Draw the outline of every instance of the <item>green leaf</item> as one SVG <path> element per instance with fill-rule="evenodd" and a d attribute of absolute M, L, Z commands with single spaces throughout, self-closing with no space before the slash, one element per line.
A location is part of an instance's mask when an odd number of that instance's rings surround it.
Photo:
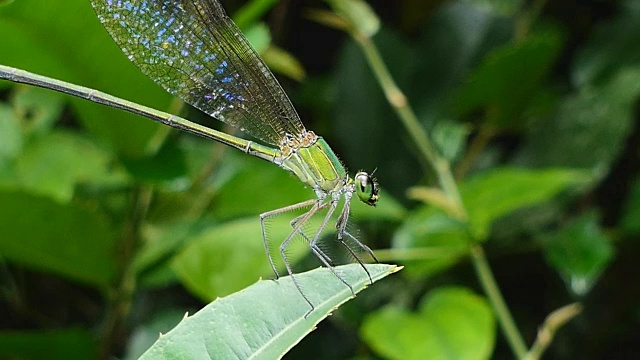
<path fill-rule="evenodd" d="M 469 242 L 468 235 L 463 224 L 442 212 L 432 207 L 425 206 L 411 212 L 406 220 L 395 233 L 392 242 L 392 252 L 397 254 L 394 258 L 401 259 L 406 268 L 407 275 L 415 277 L 423 277 L 430 276 L 454 264 L 459 258 L 467 253 Z"/>
<path fill-rule="evenodd" d="M 35 134 L 42 134 L 51 130 L 62 114 L 66 98 L 62 94 L 31 86 L 20 86 L 14 93 L 12 104 L 26 135 L 31 137 Z"/>
<path fill-rule="evenodd" d="M 254 216 L 233 221 L 211 227 L 188 240 L 188 244 L 172 261 L 171 266 L 188 289 L 206 301 L 235 292 L 251 284 L 260 276 L 275 276 L 268 262 L 263 242 L 259 217 Z M 293 217 L 287 214 L 268 221 L 266 225 L 271 247 L 272 256 L 277 265 L 281 264 L 280 255 L 278 251 L 281 242 L 291 233 L 292 229 L 290 222 Z M 289 262 L 294 265 L 305 254 L 309 251 L 306 241 L 294 241 L 287 251 Z M 320 223 L 320 216 L 315 216 L 305 225 L 305 229 L 316 229 Z M 327 226 L 324 230 L 324 235 L 334 231 L 332 226 Z"/>
<path fill-rule="evenodd" d="M 22 130 L 17 120 L 13 115 L 12 109 L 4 104 L 0 104 L 0 162 L 15 158 L 20 154 L 23 144 L 23 139 Z"/>
<path fill-rule="evenodd" d="M 216 171 L 214 185 L 216 194 L 215 201 L 216 206 L 211 211 L 216 219 L 227 219 L 250 215 L 255 216 L 261 213 L 315 198 L 314 192 L 303 184 L 292 174 L 270 163 L 250 157 L 236 151 L 231 150 L 225 154 L 224 162 Z M 387 220 L 398 221 L 405 215 L 406 209 L 382 185 L 380 200 L 374 208 L 364 204 L 354 197 L 351 201 L 352 220 Z M 256 174 L 259 174 L 259 184 L 256 183 Z"/>
<path fill-rule="evenodd" d="M 359 48 L 355 43 L 349 42 L 342 51 L 335 76 L 336 90 L 331 89 L 333 111 L 330 120 L 337 140 L 331 143 L 347 166 L 358 166 L 353 170 L 366 169 L 370 172 L 378 167 L 376 175 L 388 191 L 398 196 L 409 186 L 418 181 L 420 172 L 415 170 L 421 165 L 406 154 L 413 151 L 413 145 L 406 141 L 406 137 L 398 129 L 397 122 L 389 120 L 395 117 Z M 416 59 L 415 54 L 402 38 L 383 28 L 376 36 L 374 40 L 386 62 L 390 64 L 390 71 L 401 87 L 409 79 Z M 385 182 L 387 178 L 394 181 Z"/>
<path fill-rule="evenodd" d="M 359 33 L 366 37 L 371 37 L 377 33 L 380 28 L 380 20 L 371 7 L 364 0 L 327 0 L 337 14 L 346 19 L 353 28 Z"/>
<path fill-rule="evenodd" d="M 455 162 L 462 153 L 466 145 L 466 141 L 470 131 L 467 125 L 460 124 L 452 121 L 443 121 L 436 122 L 436 124 L 431 132 L 432 139 L 442 157 L 450 162 Z"/>
<path fill-rule="evenodd" d="M 527 134 L 527 138 L 517 159 L 518 163 L 534 166 L 557 166 L 592 169 L 603 174 L 617 158 L 624 147 L 635 120 L 635 108 L 637 99 L 640 94 L 640 68 L 624 68 L 614 74 L 601 84 L 582 86 L 576 93 L 566 97 L 559 106 L 557 113 L 543 123 L 539 123 L 533 130 Z"/>
<path fill-rule="evenodd" d="M 598 216 L 594 211 L 573 220 L 557 232 L 543 236 L 543 240 L 546 244 L 545 255 L 547 260 L 562 276 L 575 294 L 582 295 L 587 293 L 613 258 L 614 252 L 612 241 L 603 231 L 598 223 Z"/>
<path fill-rule="evenodd" d="M 434 14 L 429 16 L 429 22 L 421 31 L 421 35 L 417 42 L 412 44 L 383 26 L 373 39 L 396 83 L 405 92 L 421 122 L 430 127 L 450 113 L 451 98 L 453 92 L 469 71 L 492 47 L 510 39 L 512 33 L 507 19 L 476 6 L 471 6 L 458 2 L 447 2 Z M 427 169 L 412 156 L 406 156 L 416 152 L 415 147 L 407 138 L 405 131 L 395 120 L 397 116 L 391 109 L 360 49 L 351 41 L 341 52 L 334 78 L 335 84 L 326 91 L 332 96 L 330 103 L 334 110 L 329 115 L 337 141 L 331 143 L 339 149 L 339 154 L 347 165 L 370 170 L 376 168 L 380 183 L 390 192 L 399 198 L 407 188 L 421 181 L 420 177 Z"/>
<path fill-rule="evenodd" d="M 54 3 L 44 3 L 33 0 L 15 2 L 0 9 L 0 33 L 4 34 L 0 39 L 0 63 L 28 70 L 94 88 L 140 103 L 160 109 L 167 109 L 172 97 L 143 75 L 123 54 L 100 24 L 88 1 L 76 0 Z M 112 145 L 121 152 L 131 156 L 143 154 L 160 125 L 133 115 L 78 99 L 70 99 L 81 123 L 101 139 Z"/>
<path fill-rule="evenodd" d="M 72 199 L 76 184 L 80 182 L 103 182 L 114 176 L 118 176 L 116 171 L 112 170 L 112 160 L 109 154 L 98 148 L 91 142 L 85 138 L 73 133 L 62 131 L 57 131 L 38 136 L 27 144 L 23 152 L 16 161 L 14 167 L 16 180 L 20 188 L 37 194 L 49 196 L 61 202 L 68 202 Z M 120 178 L 125 177 L 121 171 Z"/>
<path fill-rule="evenodd" d="M 237 151 L 230 151 L 225 154 L 224 168 L 219 169 L 223 182 L 219 187 L 216 198 L 216 207 L 211 211 L 216 218 L 223 219 L 236 218 L 240 216 L 254 215 L 300 202 L 316 197 L 312 190 L 308 188 L 288 172 L 271 163 L 247 156 Z"/>
<path fill-rule="evenodd" d="M 267 65 L 273 72 L 285 75 L 297 81 L 303 81 L 306 75 L 305 70 L 301 62 L 290 53 L 278 47 L 271 45 L 262 52 L 261 55 Z"/>
<path fill-rule="evenodd" d="M 398 307 L 388 307 L 368 316 L 361 329 L 362 335 L 367 344 L 379 354 L 386 358 L 407 360 L 416 359 L 444 359 L 459 360 L 490 359 L 495 341 L 495 321 L 491 308 L 485 299 L 464 288 L 446 287 L 433 290 L 423 299 L 417 312 L 411 312 Z"/>
<path fill-rule="evenodd" d="M 271 35 L 269 29 L 266 24 L 262 23 L 258 23 L 253 25 L 244 32 L 244 34 L 259 54 L 266 50 L 269 46 L 271 42 Z"/>
<path fill-rule="evenodd" d="M 196 222 L 190 221 L 179 221 L 172 223 L 164 223 L 157 225 L 152 225 L 148 224 L 144 229 L 144 245 L 135 255 L 133 266 L 137 275 L 138 283 L 143 287 L 165 287 L 179 282 L 178 275 L 171 269 L 171 262 L 175 256 L 185 245 L 189 240 L 194 238 L 204 230 L 210 227 L 214 224 L 210 221 L 205 219 Z"/>
<path fill-rule="evenodd" d="M 472 234 L 476 240 L 483 240 L 487 238 L 490 232 L 492 222 L 505 215 L 522 208 L 530 206 L 549 200 L 561 191 L 572 185 L 585 184 L 590 178 L 587 172 L 561 168 L 537 170 L 513 168 L 500 168 L 482 174 L 465 181 L 461 184 L 460 189 L 463 202 L 467 210 Z"/>
<path fill-rule="evenodd" d="M 97 343 L 89 330 L 79 329 L 61 329 L 37 332 L 38 331 L 4 331 L 0 332 L 0 357 L 4 359 L 57 360 L 57 359 L 74 360 L 95 359 L 98 353 Z"/>
<path fill-rule="evenodd" d="M 562 39 L 558 31 L 548 31 L 530 35 L 522 41 L 514 44 L 507 44 L 493 51 L 471 75 L 456 100 L 457 114 L 464 116 L 480 108 L 487 109 L 487 121 L 499 126 L 507 126 L 520 125 L 519 116 L 526 106 L 530 102 L 535 91 L 550 69 L 559 53 L 562 43 Z"/>
<path fill-rule="evenodd" d="M 171 331 L 163 335 L 140 359 L 210 358 L 231 359 L 274 359 L 279 358 L 296 344 L 337 307 L 352 298 L 351 291 L 326 268 L 321 268 L 297 275 L 296 279 L 305 290 L 305 294 L 314 305 L 316 310 L 304 317 L 310 308 L 300 295 L 289 277 L 283 277 L 276 281 L 262 280 L 247 288 L 230 296 L 216 300 L 192 316 L 187 317 Z M 370 282 L 360 265 L 352 264 L 335 268 L 357 292 L 365 288 Z M 366 265 L 373 280 L 376 281 L 400 269 L 395 265 Z"/>
<path fill-rule="evenodd" d="M 159 184 L 168 184 L 169 186 L 173 183 L 187 182 L 188 170 L 182 149 L 178 147 L 175 141 L 165 141 L 159 149 L 159 150 L 150 156 L 130 158 L 125 157 L 121 159 L 128 172 L 139 181 L 144 183 Z"/>
<path fill-rule="evenodd" d="M 461 82 L 466 82 L 468 74 L 480 60 L 496 47 L 510 40 L 512 36 L 511 21 L 482 6 L 471 6 L 460 1 L 445 2 L 429 20 L 417 45 L 415 59 L 420 59 L 416 65 L 412 64 L 407 57 L 400 59 L 392 59 L 406 67 L 411 66 L 415 67 L 415 71 L 406 85 L 399 83 L 400 87 L 409 91 L 408 95 L 420 119 L 429 125 L 439 122 L 443 115 L 451 112 L 452 97 L 455 96 Z M 388 61 L 390 67 L 395 64 Z"/>
<path fill-rule="evenodd" d="M 273 7 L 279 1 L 275 0 L 251 0 L 245 4 L 233 14 L 233 20 L 240 29 L 246 34 L 245 30 L 250 26 L 256 23 L 260 17 L 261 17 Z"/>
<path fill-rule="evenodd" d="M 351 201 L 351 221 L 362 221 L 364 220 L 379 221 L 387 220 L 392 221 L 400 221 L 405 217 L 407 212 L 403 205 L 382 187 L 380 190 L 380 198 L 375 207 L 365 204 L 360 201 L 354 196 Z"/>
<path fill-rule="evenodd" d="M 270 0 L 254 0 L 246 5 L 235 14 L 234 19 L 239 18 L 240 22 L 236 22 L 252 45 L 261 56 L 269 68 L 272 72 L 282 74 L 298 81 L 304 80 L 305 75 L 305 70 L 301 63 L 290 53 L 273 45 L 269 28 L 263 22 L 254 23 L 257 17 L 261 16 L 262 12 L 266 11 L 274 5 L 278 1 Z"/>
<path fill-rule="evenodd" d="M 131 334 L 130 340 L 128 341 L 126 353 L 123 360 L 133 360 L 137 359 L 155 343 L 160 333 L 165 333 L 169 330 L 177 325 L 183 318 L 188 309 L 172 308 L 163 309 L 158 312 L 154 311 L 151 319 L 134 327 Z"/>
<path fill-rule="evenodd" d="M 162 224 L 157 226 L 147 225 L 144 230 L 145 245 L 136 253 L 134 261 L 134 267 L 139 274 L 148 270 L 178 252 L 181 246 L 190 238 L 192 238 L 199 233 L 198 223 L 186 222 L 176 222 L 178 223 Z"/>
<path fill-rule="evenodd" d="M 12 262 L 24 265 L 35 269 L 52 272 L 68 278 L 94 285 L 103 286 L 112 280 L 116 272 L 115 243 L 116 239 L 105 219 L 98 215 L 94 209 L 89 210 L 73 204 L 59 204 L 49 199 L 18 192 L 0 191 L 0 256 Z"/>

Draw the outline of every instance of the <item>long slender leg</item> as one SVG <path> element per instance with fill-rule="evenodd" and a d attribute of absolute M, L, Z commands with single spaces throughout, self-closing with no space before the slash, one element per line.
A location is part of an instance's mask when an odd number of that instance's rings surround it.
<path fill-rule="evenodd" d="M 338 235 L 338 240 L 342 241 L 345 234 L 349 237 L 360 247 L 372 257 L 377 264 L 379 261 L 375 256 L 372 250 L 368 246 L 361 242 L 354 236 L 345 230 L 347 225 L 350 212 L 350 204 L 349 199 L 346 199 L 343 209 L 336 223 L 336 227 Z"/>
<path fill-rule="evenodd" d="M 333 265 L 333 261 L 322 249 L 318 248 L 318 252 L 320 256 L 321 256 L 329 263 Z M 294 230 L 296 225 L 305 214 L 303 214 L 291 220 L 290 224 Z M 302 229 L 299 232 L 300 236 L 310 245 L 311 241 L 307 235 L 306 235 Z"/>
<path fill-rule="evenodd" d="M 366 273 L 369 278 L 371 285 L 373 282 L 370 273 L 362 261 L 349 246 L 344 240 L 345 235 L 354 241 L 355 243 L 372 257 L 376 263 L 379 263 L 373 252 L 369 247 L 361 242 L 354 236 L 345 230 L 347 225 L 350 212 L 350 198 L 345 197 L 345 202 L 341 213 L 336 223 L 336 227 L 338 235 L 338 240 L 351 254 L 363 269 Z"/>
<path fill-rule="evenodd" d="M 311 206 L 317 203 L 319 201 L 316 199 L 312 199 L 292 205 L 277 209 L 263 213 L 260 216 L 261 228 L 263 241 L 268 260 L 277 279 L 280 277 L 270 252 L 269 241 L 266 232 L 265 224 L 265 220 L 271 217 L 279 215 L 287 212 L 292 211 Z"/>
<path fill-rule="evenodd" d="M 335 271 L 332 265 L 327 262 L 325 258 L 319 254 L 323 252 L 316 246 L 322 231 L 326 226 L 337 206 L 337 200 L 333 200 L 329 202 L 330 206 L 321 224 L 310 243 L 310 247 L 312 251 L 331 272 L 342 282 L 348 287 L 355 297 L 355 293 L 351 285 Z"/>
<path fill-rule="evenodd" d="M 371 284 L 373 284 L 373 282 L 370 273 L 366 267 L 365 267 L 364 263 L 361 259 L 353 250 L 344 240 L 345 239 L 340 239 L 338 240 L 356 261 L 364 270 L 366 273 L 369 279 Z M 347 235 L 353 238 L 354 237 L 347 233 Z"/>
<path fill-rule="evenodd" d="M 352 239 L 355 243 L 369 254 L 376 263 L 380 263 L 379 262 L 371 248 L 357 239 L 357 238 L 348 232 L 344 230 L 343 234 L 347 236 Z"/>
<path fill-rule="evenodd" d="M 321 202 L 321 200 L 313 200 L 315 202 L 310 210 L 303 215 L 297 223 L 295 227 L 285 240 L 284 240 L 280 246 L 280 253 L 288 273 L 290 276 L 294 285 L 304 299 L 309 305 L 311 309 L 304 315 L 305 319 L 308 314 L 310 314 L 315 308 L 314 306 L 302 290 L 295 277 L 292 269 L 285 252 L 289 244 L 296 234 L 298 234 L 302 227 L 306 222 L 312 216 L 324 206 Z"/>

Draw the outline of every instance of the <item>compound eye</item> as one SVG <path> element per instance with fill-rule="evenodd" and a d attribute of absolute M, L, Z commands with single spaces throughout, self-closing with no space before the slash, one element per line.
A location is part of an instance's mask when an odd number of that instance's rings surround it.
<path fill-rule="evenodd" d="M 378 191 L 378 185 L 375 179 L 371 177 L 372 176 L 365 172 L 358 172 L 355 177 L 355 187 L 357 195 L 361 201 L 370 206 L 375 206 L 379 198 Z"/>

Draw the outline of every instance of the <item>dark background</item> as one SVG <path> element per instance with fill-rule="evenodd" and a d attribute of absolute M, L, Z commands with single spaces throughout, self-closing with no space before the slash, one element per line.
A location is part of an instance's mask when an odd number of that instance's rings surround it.
<path fill-rule="evenodd" d="M 547 169 L 580 173 L 537 200 L 516 203 L 494 220 L 482 244 L 498 284 L 527 344 L 531 346 L 546 315 L 565 304 L 581 302 L 584 311 L 556 333 L 545 359 L 629 359 L 638 353 L 640 317 L 638 275 L 640 208 L 638 100 L 640 93 L 640 1 L 367 1 L 380 18 L 381 29 L 373 38 L 399 87 L 404 91 L 421 123 L 450 163 L 463 192 L 472 181 L 504 168 L 526 169 L 531 188 L 552 188 L 542 175 Z M 313 196 L 309 190 L 274 166 L 193 137 L 164 129 L 146 120 L 79 100 L 2 82 L 0 96 L 0 262 L 0 358 L 136 357 L 150 345 L 159 331 L 167 332 L 187 310 L 196 311 L 213 298 L 230 294 L 270 274 L 256 231 L 257 214 Z M 351 172 L 375 169 L 382 191 L 378 212 L 354 204 L 354 223 L 367 243 L 384 254 L 380 261 L 405 265 L 404 270 L 367 290 L 323 323 L 288 354 L 286 358 L 403 358 L 399 349 L 379 345 L 398 329 L 372 336 L 366 329 L 386 306 L 395 305 L 413 314 L 431 293 L 450 286 L 462 287 L 481 297 L 483 293 L 472 264 L 452 237 L 426 226 L 434 215 L 428 206 L 406 195 L 411 186 L 437 186 L 437 178 L 386 101 L 360 49 L 347 34 L 310 20 L 309 10 L 331 10 L 325 2 L 284 0 L 249 25 L 264 20 L 271 32 L 266 46 L 282 48 L 299 61 L 299 68 L 265 53 L 265 60 L 275 71 L 307 127 L 324 136 Z M 91 87 L 162 110 L 176 112 L 229 132 L 230 128 L 179 105 L 130 64 L 100 26 L 87 1 L 47 2 L 24 1 L 9 2 L 0 7 L 0 63 Z M 462 198 L 470 204 L 487 193 L 486 212 L 492 214 L 495 197 L 511 191 L 514 199 L 523 193 L 510 177 L 499 177 Z M 481 337 L 489 350 L 472 358 L 513 358 L 497 324 Z M 458 255 L 441 259 L 406 257 L 406 250 L 449 247 Z M 313 257 L 294 251 L 298 272 L 319 266 Z M 241 0 L 222 3 L 231 15 L 244 4 Z M 223 278 L 221 288 L 202 287 L 212 276 Z M 191 269 L 196 255 L 204 257 L 205 268 Z M 302 67 L 307 76 L 296 80 L 291 76 Z M 59 353 L 34 351 L 55 347 Z"/>

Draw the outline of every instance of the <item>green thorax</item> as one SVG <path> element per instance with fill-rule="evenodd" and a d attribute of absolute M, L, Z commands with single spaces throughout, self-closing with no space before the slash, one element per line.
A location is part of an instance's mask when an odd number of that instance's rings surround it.
<path fill-rule="evenodd" d="M 308 146 L 299 147 L 283 160 L 281 167 L 292 172 L 304 183 L 312 187 L 316 190 L 321 190 L 326 193 L 337 190 L 343 186 L 347 175 L 345 169 L 333 151 L 322 137 L 317 137 L 317 140 Z"/>

